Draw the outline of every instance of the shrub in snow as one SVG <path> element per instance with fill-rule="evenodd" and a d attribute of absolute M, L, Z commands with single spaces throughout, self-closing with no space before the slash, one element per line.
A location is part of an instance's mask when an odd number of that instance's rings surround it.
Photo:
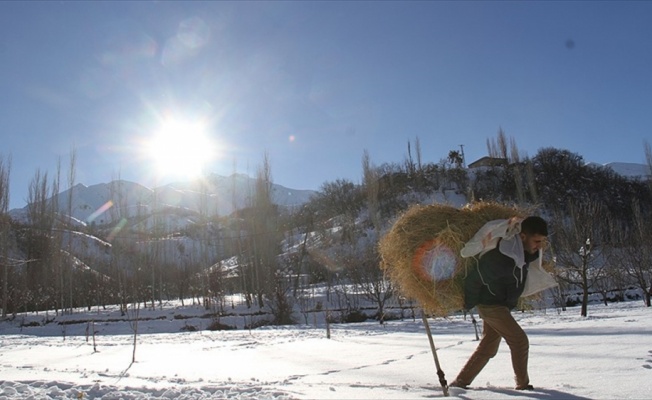
<path fill-rule="evenodd" d="M 207 326 L 207 330 L 214 331 L 230 330 L 234 330 L 237 328 L 236 327 L 229 325 L 218 322 L 220 321 L 214 320 L 211 324 Z"/>

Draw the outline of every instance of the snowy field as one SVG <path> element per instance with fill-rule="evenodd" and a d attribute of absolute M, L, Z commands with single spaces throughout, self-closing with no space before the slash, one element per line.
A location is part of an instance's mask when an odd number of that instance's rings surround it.
<path fill-rule="evenodd" d="M 428 340 L 421 320 L 391 321 L 382 326 L 375 322 L 331 326 L 331 338 L 327 339 L 324 324 L 246 330 L 216 331 L 201 330 L 209 320 L 196 318 L 181 319 L 173 317 L 182 311 L 186 317 L 193 307 L 177 308 L 170 305 L 160 311 L 142 310 L 140 316 L 149 320 L 140 322 L 134 364 L 133 330 L 128 322 L 113 321 L 121 318 L 116 310 L 78 312 L 42 326 L 20 326 L 42 323 L 47 316 L 42 313 L 0 322 L 0 399 L 374 399 L 414 399 L 443 397 Z M 530 375 L 535 392 L 512 391 L 513 381 L 508 349 L 503 341 L 499 353 L 478 377 L 469 390 L 452 389 L 449 397 L 461 399 L 648 399 L 652 390 L 652 310 L 637 302 L 590 306 L 588 318 L 579 317 L 579 308 L 571 308 L 560 314 L 555 309 L 514 314 L 530 336 Z M 477 344 L 472 323 L 459 316 L 446 319 L 431 319 L 430 323 L 442 368 L 450 383 Z M 85 333 L 94 326 L 83 322 L 60 325 L 66 318 L 71 322 L 94 318 L 95 340 Z M 182 331 L 183 326 L 195 326 L 198 331 Z M 201 315 L 203 309 L 195 307 L 196 315 Z"/>

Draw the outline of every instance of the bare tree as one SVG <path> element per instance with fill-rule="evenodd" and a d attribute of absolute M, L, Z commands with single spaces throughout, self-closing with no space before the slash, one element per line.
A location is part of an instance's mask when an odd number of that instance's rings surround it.
<path fill-rule="evenodd" d="M 642 209 L 641 205 L 637 202 L 633 203 L 634 215 L 633 228 L 630 236 L 624 241 L 627 245 L 623 250 L 620 260 L 624 263 L 623 267 L 628 274 L 642 291 L 646 307 L 652 306 L 651 302 L 652 284 L 652 245 L 649 240 L 652 236 L 652 227 L 649 222 L 649 215 L 646 216 Z"/>
<path fill-rule="evenodd" d="M 501 171 L 502 180 L 501 185 L 506 193 L 509 197 L 514 196 L 518 203 L 523 204 L 529 201 L 538 202 L 538 197 L 534 172 L 531 160 L 521 152 L 517 145 L 516 140 L 512 137 L 507 137 L 501 127 L 495 139 L 488 139 L 487 144 L 487 148 L 490 157 L 506 160 L 506 165 L 498 167 L 494 166 L 494 172 Z"/>
<path fill-rule="evenodd" d="M 48 304 L 56 295 L 51 284 L 53 278 L 53 267 L 58 267 L 61 263 L 57 263 L 60 252 L 59 243 L 53 235 L 53 231 L 56 221 L 56 213 L 58 209 L 57 195 L 58 189 L 58 181 L 54 179 L 52 186 L 48 181 L 47 173 L 42 174 L 38 169 L 28 188 L 28 215 L 30 226 L 27 232 L 27 252 L 28 259 L 33 260 L 26 268 L 27 278 L 27 299 L 31 297 L 33 309 L 38 309 L 43 305 Z"/>
<path fill-rule="evenodd" d="M 526 178 L 528 186 L 529 191 L 532 198 L 532 203 L 538 203 L 539 199 L 538 192 L 536 186 L 536 182 L 534 170 L 533 165 L 529 157 L 526 161 L 525 169 L 526 173 Z"/>
<path fill-rule="evenodd" d="M 368 240 L 364 243 L 363 248 L 353 252 L 359 257 L 352 257 L 353 264 L 349 269 L 354 282 L 359 285 L 367 297 L 378 305 L 378 318 L 381 324 L 384 322 L 384 311 L 386 301 L 393 297 L 394 291 L 391 281 L 387 279 L 379 266 L 380 260 L 376 245 L 380 237 L 382 228 L 379 207 L 379 182 L 378 171 L 371 163 L 366 149 L 363 155 L 363 185 L 366 191 L 367 207 L 373 231 L 366 234 Z"/>
<path fill-rule="evenodd" d="M 243 233 L 245 228 L 237 198 L 238 189 L 237 182 L 237 167 L 235 159 L 233 165 L 233 172 L 231 176 L 231 195 L 232 193 L 231 203 L 233 211 L 231 218 L 233 222 L 230 230 L 231 234 L 230 241 L 232 245 L 232 251 L 234 251 L 238 260 L 238 276 L 242 292 L 244 296 L 247 308 L 251 308 L 252 304 L 252 293 L 249 276 L 250 270 L 249 264 L 250 260 L 246 252 L 246 245 Z"/>
<path fill-rule="evenodd" d="M 619 274 L 613 278 L 622 292 L 621 297 L 624 297 L 624 288 L 627 278 L 639 288 L 643 295 L 644 304 L 648 307 L 652 306 L 652 245 L 650 241 L 652 234 L 652 227 L 649 222 L 651 211 L 648 204 L 643 203 L 636 197 L 632 203 L 632 217 L 631 222 L 618 224 L 610 230 L 615 238 L 615 245 L 613 246 L 611 259 L 618 268 Z M 644 147 L 648 170 L 646 178 L 652 192 L 652 150 L 649 143 L 645 140 Z"/>
<path fill-rule="evenodd" d="M 212 303 L 209 292 L 209 286 L 207 277 L 210 273 L 209 269 L 208 252 L 207 248 L 208 244 L 208 193 L 206 180 L 202 177 L 199 182 L 199 202 L 198 206 L 199 214 L 199 221 L 200 228 L 199 232 L 200 262 L 200 267 L 202 270 L 199 275 L 203 300 L 205 308 L 209 308 Z"/>
<path fill-rule="evenodd" d="M 422 162 L 422 158 L 420 140 L 418 136 L 415 139 L 416 162 L 417 163 L 416 167 L 419 172 L 421 171 L 423 167 Z"/>
<path fill-rule="evenodd" d="M 647 177 L 648 183 L 650 184 L 650 188 L 652 191 L 652 147 L 651 147 L 649 142 L 645 141 L 644 142 L 644 150 L 646 159 L 647 171 Z"/>
<path fill-rule="evenodd" d="M 390 279 L 385 276 L 383 271 L 379 268 L 380 260 L 380 256 L 377 250 L 377 236 L 371 235 L 367 239 L 373 239 L 354 247 L 354 251 L 350 252 L 351 257 L 346 259 L 347 269 L 349 276 L 366 298 L 374 303 L 377 307 L 377 318 L 382 325 L 385 320 L 385 310 L 387 301 L 393 298 L 395 294 L 395 288 Z"/>
<path fill-rule="evenodd" d="M 11 226 L 9 217 L 7 215 L 9 207 L 10 192 L 9 188 L 11 165 L 11 157 L 5 158 L 0 155 L 0 262 L 3 268 L 2 281 L 2 318 L 6 317 L 7 313 L 8 299 L 9 294 L 8 290 L 9 270 L 10 266 L 9 261 L 10 233 Z"/>
<path fill-rule="evenodd" d="M 405 161 L 404 162 L 406 171 L 409 177 L 413 177 L 416 171 L 416 166 L 414 161 L 413 158 L 411 146 L 411 142 L 409 140 L 407 144 L 407 149 L 408 153 Z"/>
<path fill-rule="evenodd" d="M 282 291 L 276 279 L 278 266 L 277 257 L 280 251 L 281 234 L 278 223 L 278 211 L 272 200 L 272 180 L 269 156 L 265 153 L 263 163 L 258 170 L 255 185 L 252 208 L 249 218 L 249 233 L 250 237 L 249 244 L 252 256 L 251 260 L 253 285 L 259 307 L 263 308 L 265 295 L 269 296 L 278 295 L 275 290 Z"/>
<path fill-rule="evenodd" d="M 57 159 L 56 175 L 51 184 L 51 192 L 50 197 L 47 201 L 49 210 L 52 216 L 53 223 L 49 233 L 51 240 L 50 253 L 46 255 L 45 261 L 50 265 L 53 273 L 60 276 L 60 278 L 53 276 L 54 281 L 58 280 L 62 283 L 59 288 L 61 301 L 59 305 L 63 314 L 65 311 L 64 293 L 65 289 L 63 276 L 68 272 L 69 307 L 68 311 L 71 315 L 73 311 L 73 278 L 75 262 L 75 258 L 71 250 L 71 246 L 66 246 L 64 253 L 63 238 L 63 229 L 67 229 L 67 242 L 72 240 L 70 228 L 65 220 L 61 215 L 59 204 L 60 199 L 59 194 L 61 183 L 61 158 Z M 50 298 L 49 290 L 50 286 L 48 281 L 43 289 L 43 293 L 47 293 L 46 298 Z M 56 292 L 51 295 L 56 298 Z M 67 270 L 65 267 L 66 263 L 68 266 Z"/>
<path fill-rule="evenodd" d="M 128 289 L 127 275 L 126 270 L 128 266 L 136 265 L 135 257 L 130 257 L 136 251 L 130 251 L 130 247 L 134 247 L 136 242 L 125 227 L 126 227 L 129 216 L 128 201 L 128 191 L 124 190 L 119 171 L 117 177 L 113 178 L 109 187 L 111 200 L 114 204 L 109 210 L 113 226 L 107 240 L 111 245 L 110 271 L 115 280 L 113 289 L 117 291 L 116 295 L 120 303 L 120 311 L 123 316 L 127 313 L 130 296 Z"/>
<path fill-rule="evenodd" d="M 582 290 L 581 316 L 587 317 L 589 291 L 599 279 L 603 279 L 605 263 L 602 254 L 602 243 L 605 213 L 603 205 L 591 200 L 583 202 L 569 202 L 566 213 L 557 212 L 552 220 L 553 230 L 555 234 L 551 236 L 554 248 L 558 270 L 558 277 L 565 282 Z"/>
<path fill-rule="evenodd" d="M 68 239 L 68 254 L 72 255 L 72 237 L 71 232 L 73 228 L 72 220 L 73 216 L 73 209 L 74 191 L 76 172 L 76 160 L 77 156 L 76 150 L 73 146 L 70 155 L 68 177 L 68 197 L 67 201 L 68 217 L 68 232 L 69 230 Z M 69 278 L 69 297 L 70 313 L 72 313 L 73 295 L 73 280 L 72 263 L 70 263 Z"/>
<path fill-rule="evenodd" d="M 415 139 L 416 164 L 415 177 L 414 175 L 415 188 L 418 190 L 423 190 L 425 186 L 425 177 L 424 168 L 422 160 L 422 153 L 420 141 L 418 135 Z M 378 172 L 376 179 L 380 179 L 380 175 Z M 377 167 L 375 171 L 378 171 Z"/>
<path fill-rule="evenodd" d="M 154 201 L 148 216 L 152 219 L 152 228 L 145 236 L 146 246 L 145 244 L 146 260 L 150 274 L 149 295 L 152 309 L 156 309 L 156 301 L 162 308 L 162 270 L 161 266 L 164 261 L 161 255 L 164 235 L 166 230 L 164 216 L 164 208 L 160 201 L 159 194 L 159 188 L 155 187 L 153 190 Z"/>
<path fill-rule="evenodd" d="M 496 139 L 491 138 L 487 140 L 487 145 L 488 155 L 493 158 L 502 158 L 506 160 L 508 159 L 508 142 L 505 134 L 502 128 L 499 128 Z"/>
<path fill-rule="evenodd" d="M 371 163 L 368 151 L 365 149 L 363 153 L 362 161 L 363 173 L 363 186 L 366 193 L 366 202 L 370 220 L 375 230 L 379 231 L 381 228 L 379 202 L 379 175 L 377 170 Z"/>
<path fill-rule="evenodd" d="M 526 200 L 524 192 L 523 183 L 523 173 L 521 169 L 521 157 L 520 152 L 516 144 L 515 138 L 510 138 L 510 167 L 512 168 L 516 193 L 516 198 L 519 204 L 524 204 Z"/>

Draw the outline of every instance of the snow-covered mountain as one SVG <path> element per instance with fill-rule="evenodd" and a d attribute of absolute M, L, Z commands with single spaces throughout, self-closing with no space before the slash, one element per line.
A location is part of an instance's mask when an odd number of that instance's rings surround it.
<path fill-rule="evenodd" d="M 612 170 L 616 173 L 627 178 L 640 179 L 644 179 L 652 175 L 652 173 L 649 166 L 645 164 L 632 163 L 618 162 L 613 162 L 604 164 L 592 163 L 587 163 L 588 166 L 608 168 Z"/>
<path fill-rule="evenodd" d="M 218 215 L 223 216 L 250 205 L 255 191 L 256 179 L 243 174 L 235 174 L 228 177 L 217 175 L 211 175 L 200 181 L 171 183 L 157 188 L 148 188 L 137 183 L 121 180 L 87 186 L 80 183 L 73 187 L 58 194 L 52 200 L 57 200 L 59 212 L 63 215 L 70 215 L 79 222 L 103 224 L 122 219 L 151 214 L 153 211 L 174 210 L 176 215 L 201 213 L 210 216 Z M 271 187 L 273 203 L 283 207 L 295 207 L 306 203 L 316 192 L 311 190 L 296 190 L 273 183 Z M 9 215 L 16 220 L 26 220 L 29 205 L 23 208 L 11 210 Z"/>

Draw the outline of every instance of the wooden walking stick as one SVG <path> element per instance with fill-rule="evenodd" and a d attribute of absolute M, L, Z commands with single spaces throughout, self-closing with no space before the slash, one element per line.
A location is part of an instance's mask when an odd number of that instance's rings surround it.
<path fill-rule="evenodd" d="M 478 333 L 477 322 L 472 312 L 470 314 L 472 319 L 473 327 L 474 325 L 476 341 L 480 340 Z"/>
<path fill-rule="evenodd" d="M 426 315 L 422 311 L 422 317 L 423 321 L 430 344 L 430 345 L 437 371 L 437 374 L 439 378 L 439 382 L 442 388 L 444 396 L 448 397 L 449 394 L 448 389 L 448 385 L 443 370 L 441 369 L 437 354 L 436 349 L 430 328 Z"/>

